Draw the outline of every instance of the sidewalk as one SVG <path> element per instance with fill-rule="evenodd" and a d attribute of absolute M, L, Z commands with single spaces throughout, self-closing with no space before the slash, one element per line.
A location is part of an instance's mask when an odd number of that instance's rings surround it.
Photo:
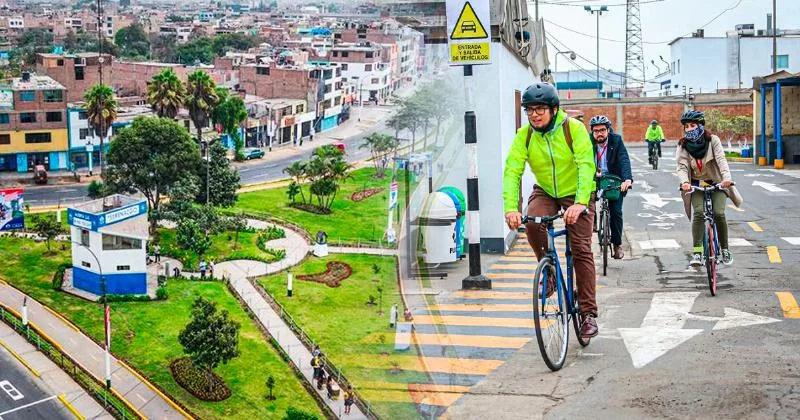
<path fill-rule="evenodd" d="M 0 344 L 7 349 L 1 351 L 14 351 L 13 357 L 21 359 L 38 379 L 33 380 L 43 384 L 42 388 L 46 390 L 53 395 L 59 395 L 58 399 L 65 409 L 89 419 L 114 419 L 102 407 L 63 371 L 57 367 L 54 363 L 5 323 L 0 321 Z"/>
<path fill-rule="evenodd" d="M 81 332 L 74 325 L 47 309 L 34 299 L 27 297 L 29 320 L 61 347 L 65 352 L 82 365 L 97 378 L 103 382 L 105 376 L 104 351 L 99 345 Z M 178 409 L 150 384 L 145 382 L 141 377 L 122 365 L 112 355 L 111 360 L 112 380 L 112 387 L 134 407 L 148 418 L 157 419 L 182 419 L 186 417 L 180 413 Z M 22 307 L 22 303 L 25 295 L 14 288 L 0 282 L 0 302 L 12 308 L 18 309 Z M 101 306 L 97 306 L 98 313 L 102 311 Z"/>

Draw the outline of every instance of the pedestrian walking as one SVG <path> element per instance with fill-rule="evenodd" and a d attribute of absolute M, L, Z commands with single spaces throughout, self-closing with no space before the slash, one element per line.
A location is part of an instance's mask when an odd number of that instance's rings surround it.
<path fill-rule="evenodd" d="M 332 375 L 329 375 L 326 382 L 326 388 L 328 399 L 332 399 L 333 397 L 333 380 Z"/>
<path fill-rule="evenodd" d="M 160 262 L 160 250 L 161 252 L 160 245 L 157 243 L 156 243 L 153 248 L 155 258 L 155 262 L 157 263 Z"/>
<path fill-rule="evenodd" d="M 315 357 L 319 356 L 321 353 L 321 351 L 318 345 L 315 345 L 312 354 L 312 356 Z"/>
<path fill-rule="evenodd" d="M 353 391 L 352 389 L 348 387 L 344 392 L 344 401 L 345 409 L 344 413 L 349 416 L 351 409 L 351 407 L 354 403 L 354 396 Z"/>
<path fill-rule="evenodd" d="M 212 260 L 211 259 L 208 265 L 209 276 L 212 278 L 214 278 L 214 261 Z"/>
<path fill-rule="evenodd" d="M 206 261 L 203 258 L 199 264 L 199 270 L 201 275 L 201 279 L 204 279 L 206 275 L 207 265 Z"/>

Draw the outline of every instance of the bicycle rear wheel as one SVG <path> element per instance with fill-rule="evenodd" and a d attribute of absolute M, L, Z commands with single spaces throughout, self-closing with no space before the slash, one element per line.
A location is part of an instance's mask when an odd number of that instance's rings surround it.
<path fill-rule="evenodd" d="M 554 273 L 556 268 L 553 261 L 550 257 L 545 257 L 540 261 L 535 274 L 533 292 L 533 314 L 537 340 L 543 360 L 550 370 L 557 371 L 562 367 L 566 358 L 569 332 L 568 315 L 565 288 L 563 284 L 556 288 L 552 296 L 543 298 L 540 294 L 540 283 L 542 284 L 541 291 L 546 293 L 546 283 L 558 280 L 545 273 Z"/>
<path fill-rule="evenodd" d="M 706 236 L 707 240 L 705 244 L 704 255 L 709 287 L 712 297 L 716 295 L 716 270 L 717 258 L 715 246 L 715 239 L 714 224 L 706 222 Z"/>
<path fill-rule="evenodd" d="M 573 288 L 572 298 L 573 296 L 572 307 L 574 312 L 571 315 L 573 326 L 578 343 L 583 347 L 589 346 L 591 338 L 586 338 L 582 336 L 580 331 L 583 319 L 580 314 L 580 309 L 579 304 L 577 300 L 577 291 Z"/>
<path fill-rule="evenodd" d="M 653 154 L 652 160 L 653 164 L 653 170 L 658 170 L 658 160 L 659 160 L 657 152 Z"/>

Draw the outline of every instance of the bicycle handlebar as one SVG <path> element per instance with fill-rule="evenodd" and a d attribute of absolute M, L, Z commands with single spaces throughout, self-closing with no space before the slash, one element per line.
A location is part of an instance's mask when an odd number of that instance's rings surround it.
<path fill-rule="evenodd" d="M 703 192 L 708 191 L 715 191 L 719 190 L 721 191 L 728 190 L 725 188 L 720 188 L 719 184 L 714 184 L 714 185 L 703 187 L 691 185 L 691 190 L 694 191 L 699 191 Z M 732 181 L 731 186 L 733 186 L 736 184 Z M 681 187 L 679 187 L 679 191 L 683 191 Z"/>
<path fill-rule="evenodd" d="M 562 211 L 557 214 L 552 216 L 524 216 L 522 219 L 522 226 L 528 223 L 541 224 L 546 224 L 564 217 L 565 212 Z M 584 215 L 588 215 L 589 211 L 587 207 L 581 214 Z"/>

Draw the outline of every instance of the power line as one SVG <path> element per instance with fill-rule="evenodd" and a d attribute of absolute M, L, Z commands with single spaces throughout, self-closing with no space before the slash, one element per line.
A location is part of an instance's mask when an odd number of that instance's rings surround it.
<path fill-rule="evenodd" d="M 583 7 L 587 4 L 587 0 L 576 0 L 572 1 L 568 0 L 562 2 L 548 1 L 544 0 L 540 0 L 538 4 L 543 4 L 557 6 L 562 6 Z M 627 3 L 619 3 L 617 4 L 603 4 L 603 6 L 612 7 L 620 7 L 627 6 Z M 648 0 L 644 1 L 641 1 L 640 4 L 655 3 L 663 2 L 667 0 Z M 533 3 L 533 0 L 528 0 L 528 3 Z M 596 1 L 601 1 L 599 0 L 593 0 Z"/>
<path fill-rule="evenodd" d="M 724 9 L 718 14 L 710 20 L 696 29 L 703 29 L 707 26 L 714 22 L 726 13 L 735 9 L 739 7 L 743 0 L 738 0 L 734 5 L 727 7 L 729 8 Z M 692 34 L 691 31 L 676 37 L 672 39 L 667 41 L 657 42 L 658 44 L 669 43 L 676 39 L 681 38 L 688 36 Z"/>
<path fill-rule="evenodd" d="M 596 38 L 596 36 L 575 30 L 558 24 L 554 22 L 547 19 L 544 19 L 547 23 L 555 26 L 561 29 L 583 36 L 592 38 Z M 611 42 L 620 43 L 624 43 L 627 41 L 621 40 L 601 37 L 600 40 Z M 646 44 L 663 44 L 666 42 L 654 42 L 642 41 Z"/>

